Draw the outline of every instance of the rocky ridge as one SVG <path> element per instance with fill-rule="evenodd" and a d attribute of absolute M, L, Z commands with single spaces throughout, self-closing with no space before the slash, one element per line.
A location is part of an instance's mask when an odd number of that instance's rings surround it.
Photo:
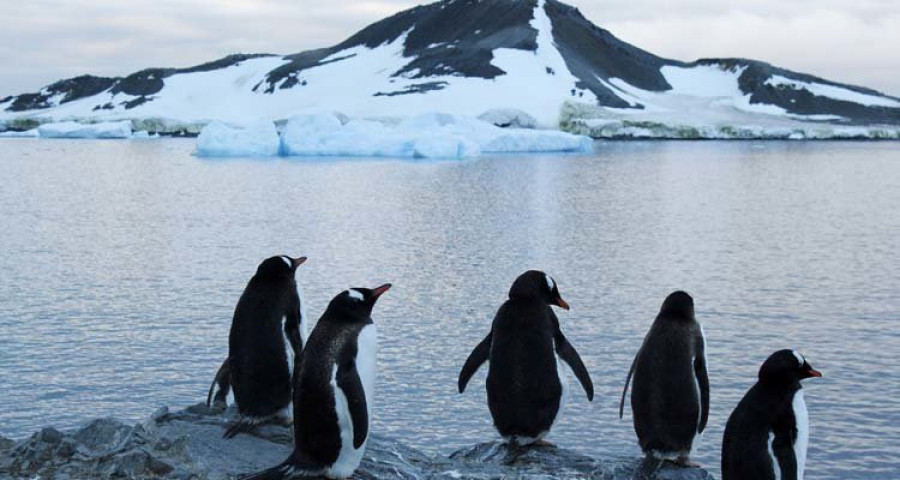
<path fill-rule="evenodd" d="M 285 459 L 291 451 L 292 434 L 288 426 L 264 425 L 251 435 L 241 435 L 231 440 L 221 439 L 224 426 L 234 417 L 232 412 L 199 404 L 174 413 L 165 407 L 158 409 L 148 420 L 132 426 L 114 419 L 96 419 L 77 431 L 64 432 L 48 427 L 19 442 L 0 438 L 0 479 L 29 479 L 68 480 L 85 478 L 104 479 L 148 479 L 153 478 L 222 480 L 235 478 L 276 465 Z M 633 458 L 612 458 L 596 459 L 550 445 L 514 448 L 499 442 L 482 443 L 456 451 L 448 457 L 428 455 L 388 438 L 375 434 L 370 437 L 364 461 L 352 478 L 359 479 L 436 480 L 539 479 L 577 479 L 618 480 L 622 479 L 711 480 L 712 476 L 703 469 L 684 469 L 669 465 L 658 466 Z"/>

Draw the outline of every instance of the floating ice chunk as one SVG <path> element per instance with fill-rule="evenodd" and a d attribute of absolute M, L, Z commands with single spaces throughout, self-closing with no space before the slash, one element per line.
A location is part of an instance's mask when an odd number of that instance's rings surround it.
<path fill-rule="evenodd" d="M 10 131 L 0 132 L 0 138 L 35 138 L 39 137 L 38 129 L 32 129 L 25 131 Z"/>
<path fill-rule="evenodd" d="M 555 131 L 500 128 L 490 123 L 471 117 L 437 113 L 421 114 L 394 122 L 354 119 L 344 122 L 336 114 L 328 113 L 300 115 L 290 118 L 282 128 L 282 154 L 294 156 L 365 156 L 419 158 L 462 158 L 478 156 L 483 153 L 576 152 L 592 152 L 592 140 L 587 137 Z"/>
<path fill-rule="evenodd" d="M 126 139 L 132 137 L 132 125 L 131 121 L 121 121 L 117 122 L 111 122 L 88 124 L 83 124 L 75 122 L 64 122 L 44 124 L 38 127 L 39 136 L 43 138 L 77 138 L 86 139 L 90 138 L 105 139 Z"/>
<path fill-rule="evenodd" d="M 267 121 L 262 121 L 245 125 L 232 125 L 220 122 L 213 122 L 203 128 L 197 139 L 195 155 L 202 156 L 218 157 L 231 156 L 278 156 L 280 141 L 274 123 Z"/>

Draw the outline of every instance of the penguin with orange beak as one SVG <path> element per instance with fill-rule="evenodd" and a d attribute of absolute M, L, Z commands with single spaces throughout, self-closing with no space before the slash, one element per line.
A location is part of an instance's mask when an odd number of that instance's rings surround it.
<path fill-rule="evenodd" d="M 809 439 L 809 418 L 801 380 L 822 377 L 821 373 L 813 368 L 799 352 L 785 349 L 773 353 L 762 365 L 758 374 L 758 381 L 746 394 L 729 417 L 724 433 L 721 462 L 723 480 L 772 480 L 781 479 L 803 480 Z"/>
<path fill-rule="evenodd" d="M 504 439 L 514 445 L 526 445 L 540 441 L 548 434 L 557 420 L 568 393 L 567 371 L 571 369 L 585 390 L 589 402 L 593 399 L 593 386 L 588 373 L 578 353 L 561 331 L 558 319 L 551 306 L 556 306 L 568 310 L 569 306 L 561 297 L 555 280 L 544 272 L 531 270 L 517 277 L 509 292 L 509 299 L 502 304 L 493 321 L 491 331 L 475 348 L 466 361 L 459 376 L 458 384 L 459 392 L 463 393 L 472 376 L 483 363 L 489 363 L 486 385 L 488 404 L 496 429 Z"/>
<path fill-rule="evenodd" d="M 207 403 L 211 402 L 215 388 L 220 387 L 214 400 L 224 403 L 229 389 L 233 390 L 240 418 L 227 429 L 224 436 L 230 438 L 261 423 L 277 419 L 287 424 L 291 419 L 291 383 L 294 360 L 300 355 L 305 337 L 305 320 L 295 276 L 297 268 L 306 261 L 306 257 L 275 256 L 264 260 L 248 283 L 235 308 L 229 338 L 229 355 L 219 370 L 208 394 Z"/>

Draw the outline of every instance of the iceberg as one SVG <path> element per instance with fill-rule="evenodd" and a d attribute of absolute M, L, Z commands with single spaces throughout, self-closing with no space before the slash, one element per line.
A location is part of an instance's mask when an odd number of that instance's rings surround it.
<path fill-rule="evenodd" d="M 0 132 L 0 138 L 38 138 L 39 134 L 38 129 L 30 129 L 32 130 L 20 131 L 8 131 Z"/>
<path fill-rule="evenodd" d="M 280 140 L 274 123 L 265 121 L 241 125 L 234 125 L 216 121 L 211 123 L 202 129 L 197 139 L 195 154 L 199 156 L 220 157 L 242 156 L 247 157 L 264 157 L 275 156 L 279 155 Z"/>
<path fill-rule="evenodd" d="M 360 156 L 414 158 L 467 158 L 493 153 L 575 152 L 587 153 L 593 150 L 592 140 L 585 136 L 553 131 L 516 128 L 500 128 L 488 122 L 471 117 L 437 113 L 422 114 L 397 121 L 362 119 L 349 119 L 337 113 L 312 113 L 291 117 L 284 125 L 281 135 L 281 153 L 288 156 Z"/>
<path fill-rule="evenodd" d="M 70 121 L 66 122 L 50 123 L 41 125 L 37 128 L 40 138 L 66 138 L 89 139 L 124 139 L 131 138 L 132 134 L 132 126 L 131 121 L 125 121 L 84 124 Z"/>

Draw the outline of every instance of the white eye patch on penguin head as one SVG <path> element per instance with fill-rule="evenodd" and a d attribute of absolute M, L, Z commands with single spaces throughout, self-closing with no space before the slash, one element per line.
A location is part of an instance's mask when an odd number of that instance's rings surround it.
<path fill-rule="evenodd" d="M 802 367 L 806 362 L 806 361 L 802 354 L 801 354 L 795 350 L 791 351 L 795 357 L 798 361 L 800 367 Z"/>
<path fill-rule="evenodd" d="M 350 298 L 355 300 L 359 302 L 363 302 L 365 299 L 365 295 L 360 291 L 356 289 L 347 289 L 347 293 Z"/>

